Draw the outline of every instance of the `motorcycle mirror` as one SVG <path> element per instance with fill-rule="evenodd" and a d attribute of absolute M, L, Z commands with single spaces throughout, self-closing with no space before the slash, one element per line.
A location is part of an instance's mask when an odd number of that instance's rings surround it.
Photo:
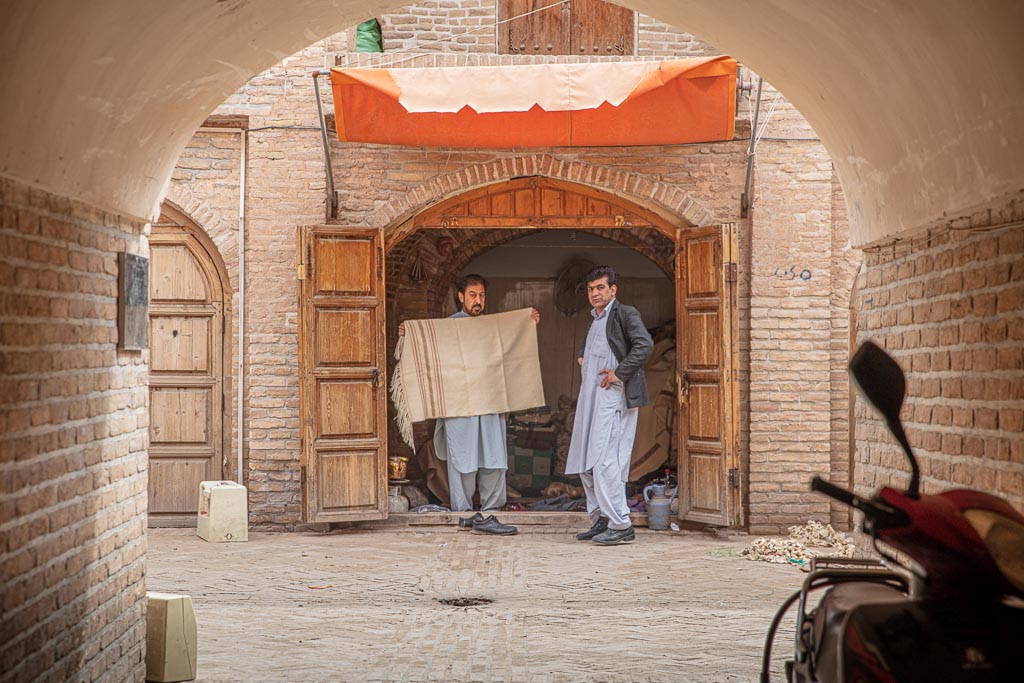
<path fill-rule="evenodd" d="M 919 467 L 905 434 L 900 415 L 906 391 L 906 382 L 904 373 L 895 360 L 873 342 L 868 341 L 863 343 L 851 359 L 849 366 L 850 372 L 862 394 L 884 417 L 888 427 L 903 449 L 911 465 L 911 480 L 906 492 L 909 497 L 915 498 L 919 497 Z"/>

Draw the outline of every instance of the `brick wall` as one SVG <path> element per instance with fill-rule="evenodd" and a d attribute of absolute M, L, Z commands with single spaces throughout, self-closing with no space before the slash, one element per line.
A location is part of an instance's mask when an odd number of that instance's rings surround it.
<path fill-rule="evenodd" d="M 463 53 L 494 53 L 497 47 L 496 38 L 497 5 L 494 0 L 428 0 L 404 8 L 393 14 L 380 16 L 384 52 L 425 51 Z"/>
<path fill-rule="evenodd" d="M 649 57 L 669 58 L 717 55 L 721 52 L 690 34 L 640 13 L 637 17 L 637 30 L 636 51 L 638 56 Z"/>
<path fill-rule="evenodd" d="M 941 226 L 915 240 L 869 249 L 857 293 L 857 340 L 874 339 L 894 356 L 908 375 L 907 398 L 903 412 L 907 435 L 920 460 L 922 492 L 933 493 L 952 487 L 976 488 L 1006 497 L 1019 510 L 1024 510 L 1024 258 L 1024 194 L 997 207 Z M 900 450 L 865 400 L 856 401 L 856 442 L 855 481 L 862 494 L 884 485 L 905 486 L 909 470 Z M 985 230 L 1010 223 L 1009 228 Z"/>
<path fill-rule="evenodd" d="M 299 457 L 297 288 L 295 278 L 296 226 L 323 223 L 326 219 L 326 182 L 316 105 L 310 71 L 326 66 L 329 49 L 339 49 L 344 42 L 344 34 L 313 45 L 256 77 L 218 109 L 217 115 L 249 117 L 246 210 L 246 281 L 244 365 L 245 481 L 249 489 L 250 524 L 290 530 L 301 522 L 301 490 Z M 176 176 L 175 184 L 188 189 L 195 197 L 219 196 L 212 178 Z M 201 142 L 187 150 L 190 166 L 200 156 Z M 237 205 L 237 187 L 226 191 Z"/>
<path fill-rule="evenodd" d="M 497 31 L 507 30 L 507 25 L 494 26 L 498 19 L 496 0 L 427 0 L 404 8 L 392 14 L 380 16 L 384 52 L 433 52 L 480 55 L 497 52 Z M 713 55 L 721 53 L 690 34 L 642 14 L 636 14 L 636 56 L 672 58 L 673 57 Z"/>
<path fill-rule="evenodd" d="M 5 267 L 0 268 L 0 404 L 0 536 L 3 540 L 0 654 L 4 675 L 17 680 L 140 680 L 144 674 L 144 575 L 148 405 L 147 380 L 148 352 L 117 351 L 117 252 L 146 253 L 145 225 L 0 178 L 0 236 Z"/>

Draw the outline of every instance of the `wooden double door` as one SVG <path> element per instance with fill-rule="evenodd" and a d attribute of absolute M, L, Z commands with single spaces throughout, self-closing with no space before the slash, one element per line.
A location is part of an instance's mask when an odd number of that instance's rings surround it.
<path fill-rule="evenodd" d="M 384 250 L 382 231 L 319 225 L 299 230 L 298 271 L 300 282 L 300 396 L 303 499 L 306 522 L 331 522 L 386 518 L 387 394 L 385 377 Z M 737 322 L 736 315 L 736 225 L 732 225 L 672 230 L 676 241 L 677 372 L 678 402 L 677 429 L 680 482 L 680 519 L 730 527 L 742 524 L 738 446 Z"/>

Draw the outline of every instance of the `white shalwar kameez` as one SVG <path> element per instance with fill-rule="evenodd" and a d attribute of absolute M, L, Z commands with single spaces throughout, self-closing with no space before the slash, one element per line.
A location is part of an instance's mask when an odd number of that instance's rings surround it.
<path fill-rule="evenodd" d="M 506 423 L 504 414 L 488 414 L 478 416 L 438 419 L 435 426 L 434 445 L 437 457 L 447 462 L 451 509 L 455 511 L 467 511 L 472 509 L 472 498 L 479 482 L 481 510 L 498 510 L 506 504 L 506 473 L 508 462 L 506 439 Z M 464 311 L 460 311 L 451 318 L 469 317 Z"/>
<path fill-rule="evenodd" d="M 581 382 L 566 468 L 566 473 L 579 473 L 586 493 L 587 509 L 593 523 L 602 515 L 609 520 L 608 528 L 616 530 L 628 528 L 631 524 L 625 492 L 637 424 L 638 408 L 627 408 L 624 389 L 620 383 L 603 390 L 600 386 L 603 376 L 598 373 L 603 369 L 616 369 L 618 363 L 608 343 L 606 331 L 610 310 L 618 302 L 614 299 L 599 315 L 595 310 L 590 311 L 595 318 L 588 333 L 581 371 Z"/>

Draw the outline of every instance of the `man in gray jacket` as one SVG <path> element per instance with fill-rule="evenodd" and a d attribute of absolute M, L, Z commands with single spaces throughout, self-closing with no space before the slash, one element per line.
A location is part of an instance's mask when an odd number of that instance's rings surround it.
<path fill-rule="evenodd" d="M 610 266 L 598 266 L 587 276 L 587 288 L 593 319 L 578 357 L 581 368 L 581 383 L 566 468 L 566 474 L 579 473 L 585 490 L 592 527 L 576 535 L 577 540 L 590 540 L 601 545 L 617 545 L 635 540 L 625 493 L 637 423 L 638 408 L 649 403 L 644 367 L 651 354 L 653 343 L 637 310 L 617 301 L 617 275 Z"/>

